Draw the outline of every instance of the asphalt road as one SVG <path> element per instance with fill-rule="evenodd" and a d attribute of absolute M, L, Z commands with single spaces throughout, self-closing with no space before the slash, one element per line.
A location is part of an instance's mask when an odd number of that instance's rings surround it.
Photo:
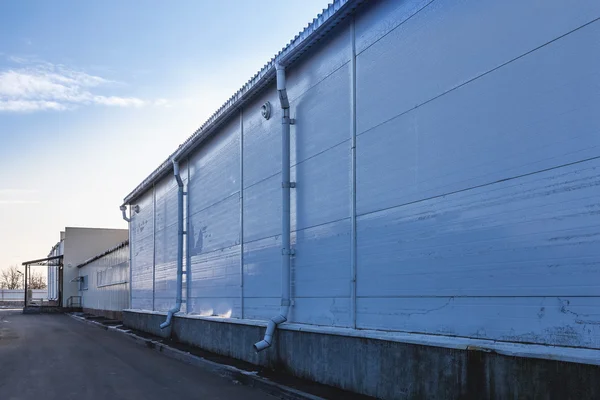
<path fill-rule="evenodd" d="M 18 311 L 0 310 L 0 400 L 45 400 L 72 399 L 76 400 L 133 399 L 153 400 L 218 399 L 240 399 L 249 400 L 274 398 L 259 390 L 241 385 L 170 358 L 138 345 L 124 337 L 77 321 L 65 315 L 23 315 Z"/>

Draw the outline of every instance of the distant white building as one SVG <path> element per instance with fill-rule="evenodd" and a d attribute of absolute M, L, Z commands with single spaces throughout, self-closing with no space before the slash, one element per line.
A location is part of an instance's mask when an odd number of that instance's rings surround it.
<path fill-rule="evenodd" d="M 60 231 L 60 240 L 51 250 L 47 257 L 24 262 L 23 265 L 27 265 L 27 272 L 35 268 L 41 268 L 46 267 L 48 284 L 48 299 L 54 304 L 64 307 L 70 306 L 74 300 L 79 305 L 79 270 L 77 266 L 88 259 L 122 243 L 128 239 L 128 229 L 120 229 L 90 228 L 74 227 L 66 227 L 64 231 Z"/>
<path fill-rule="evenodd" d="M 129 241 L 127 240 L 85 261 L 77 266 L 79 270 L 79 292 L 81 296 L 81 303 L 84 311 L 90 313 L 114 319 L 121 319 L 123 310 L 129 307 Z"/>

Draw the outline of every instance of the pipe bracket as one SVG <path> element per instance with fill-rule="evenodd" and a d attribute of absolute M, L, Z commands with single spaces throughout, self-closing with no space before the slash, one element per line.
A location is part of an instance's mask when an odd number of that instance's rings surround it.
<path fill-rule="evenodd" d="M 296 188 L 296 182 L 282 182 L 282 188 Z"/>

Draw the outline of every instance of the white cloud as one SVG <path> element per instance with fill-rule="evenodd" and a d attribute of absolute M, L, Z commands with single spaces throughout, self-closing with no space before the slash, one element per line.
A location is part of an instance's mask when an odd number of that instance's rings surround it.
<path fill-rule="evenodd" d="M 41 101 L 19 100 L 7 100 L 9 101 L 0 100 L 0 111 L 13 112 L 26 112 L 30 111 L 53 110 L 64 110 L 68 108 L 66 105 L 53 101 Z"/>
<path fill-rule="evenodd" d="M 111 96 L 107 97 L 103 96 L 94 96 L 93 101 L 98 104 L 106 105 L 111 106 L 118 106 L 129 107 L 127 106 L 140 107 L 146 105 L 147 103 L 146 101 L 136 98 L 127 98 Z"/>
<path fill-rule="evenodd" d="M 9 57 L 13 62 L 21 63 L 21 67 L 0 71 L 0 112 L 28 112 L 46 110 L 66 110 L 85 105 L 99 105 L 121 107 L 140 107 L 148 105 L 162 106 L 167 104 L 162 99 L 157 101 L 148 101 L 134 97 L 121 97 L 113 95 L 104 95 L 93 93 L 100 87 L 114 86 L 115 82 L 83 72 L 70 69 L 62 65 L 58 65 L 42 62 L 36 62 L 32 65 L 24 66 L 32 63 L 30 58 Z"/>
<path fill-rule="evenodd" d="M 172 104 L 169 100 L 165 99 L 157 99 L 156 101 L 155 99 L 154 105 L 158 106 L 171 107 L 172 105 Z"/>

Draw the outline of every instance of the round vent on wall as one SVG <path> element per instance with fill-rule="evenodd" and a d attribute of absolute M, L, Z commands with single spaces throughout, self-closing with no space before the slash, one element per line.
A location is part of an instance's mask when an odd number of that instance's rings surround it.
<path fill-rule="evenodd" d="M 262 105 L 261 108 L 261 115 L 267 120 L 270 118 L 271 114 L 271 105 L 268 101 Z"/>

